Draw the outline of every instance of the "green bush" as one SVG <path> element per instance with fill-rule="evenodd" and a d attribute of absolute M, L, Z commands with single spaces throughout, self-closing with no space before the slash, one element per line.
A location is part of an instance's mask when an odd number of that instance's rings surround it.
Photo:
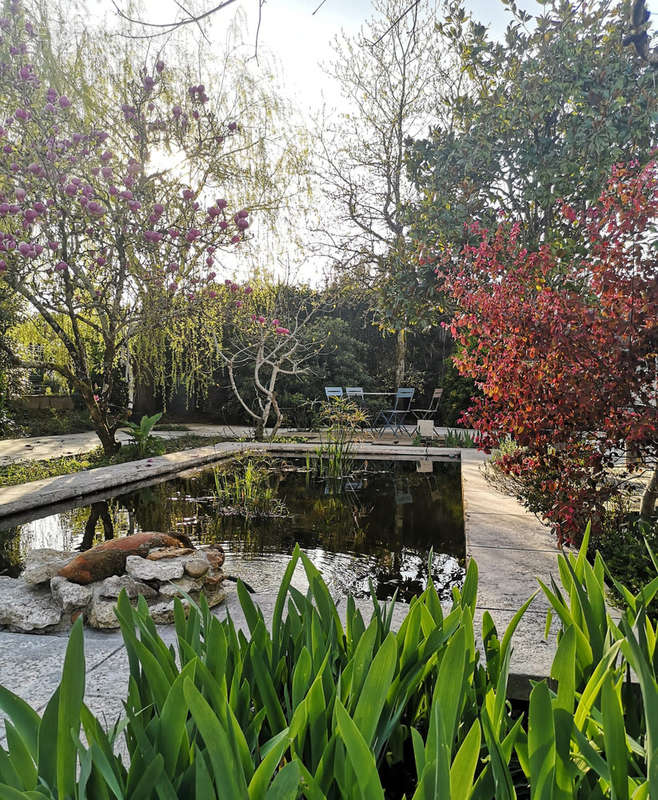
<path fill-rule="evenodd" d="M 441 798 L 487 800 L 529 795 L 533 798 L 645 798 L 658 797 L 658 687 L 656 683 L 657 630 L 646 617 L 646 605 L 658 590 L 658 576 L 636 595 L 618 585 L 626 604 L 620 622 L 612 621 L 605 608 L 604 563 L 599 556 L 592 567 L 585 558 L 588 532 L 579 555 L 559 556 L 560 585 L 541 586 L 562 624 L 550 678 L 534 684 L 526 714 L 514 714 L 506 698 L 512 634 L 532 598 L 519 610 L 501 639 L 486 611 L 482 621 L 483 655 L 477 651 L 473 630 L 477 591 L 477 567 L 471 561 L 462 592 L 454 590 L 452 608 L 445 614 L 432 584 L 413 602 L 398 632 L 391 630 L 393 608 L 374 601 L 372 618 L 367 624 L 351 597 L 347 599 L 345 626 L 316 567 L 296 548 L 277 597 L 270 631 L 243 585 L 237 587 L 249 632 L 238 630 L 232 620 L 218 621 L 203 601 L 186 615 L 181 601 L 176 602 L 176 648 L 167 646 L 160 637 L 142 597 L 134 609 L 124 592 L 116 606 L 131 669 L 124 719 L 106 733 L 83 702 L 85 675 L 81 622 L 75 624 L 65 658 L 62 681 L 40 718 L 24 701 L 0 687 L 0 707 L 8 717 L 6 749 L 0 748 L 0 797 L 146 800 L 150 798 L 307 799 L 404 797 L 414 800 Z M 392 796 L 381 781 L 393 772 L 408 776 L 408 785 Z M 291 586 L 292 574 L 301 559 L 310 587 L 305 595 Z M 126 764 L 113 752 L 120 733 L 125 733 L 129 758 Z M 630 684 L 631 672 L 638 678 L 638 690 Z"/>

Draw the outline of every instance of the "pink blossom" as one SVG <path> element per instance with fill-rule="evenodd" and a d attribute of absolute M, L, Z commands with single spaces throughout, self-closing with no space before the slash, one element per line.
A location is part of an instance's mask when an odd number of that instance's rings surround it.
<path fill-rule="evenodd" d="M 160 60 L 156 62 L 155 68 L 158 73 L 160 73 L 164 70 L 165 66 L 164 61 Z"/>
<path fill-rule="evenodd" d="M 65 109 L 71 106 L 71 101 L 64 95 L 63 95 L 59 97 L 59 104 L 60 108 Z"/>
<path fill-rule="evenodd" d="M 15 192 L 16 199 L 20 202 L 22 202 L 25 198 L 26 194 L 26 190 L 22 188 L 17 188 Z"/>
<path fill-rule="evenodd" d="M 284 327 L 278 327 L 274 330 L 277 334 L 286 335 L 290 333 L 289 329 L 288 329 Z"/>
<path fill-rule="evenodd" d="M 195 195 L 194 191 L 188 188 L 189 189 L 184 189 L 182 193 L 182 196 L 184 200 L 190 200 L 194 199 Z"/>
<path fill-rule="evenodd" d="M 216 203 L 217 207 L 221 210 L 225 209 L 228 205 L 228 203 L 226 199 L 222 198 L 216 201 Z"/>
<path fill-rule="evenodd" d="M 56 264 L 55 269 L 57 271 L 64 271 L 68 269 L 68 264 L 64 261 L 60 261 Z"/>

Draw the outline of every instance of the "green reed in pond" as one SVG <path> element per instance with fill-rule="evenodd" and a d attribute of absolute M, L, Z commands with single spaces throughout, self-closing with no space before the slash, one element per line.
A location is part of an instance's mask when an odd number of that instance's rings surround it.
<path fill-rule="evenodd" d="M 274 490 L 270 485 L 271 471 L 254 459 L 249 459 L 245 461 L 238 461 L 234 472 L 228 472 L 218 469 L 214 469 L 215 494 L 216 500 L 221 506 L 221 512 L 242 515 L 248 517 L 278 517 L 287 515 L 286 507 L 284 501 L 276 497 Z"/>
<path fill-rule="evenodd" d="M 317 458 L 317 471 L 320 476 L 335 479 L 347 477 L 353 470 L 354 435 L 368 422 L 365 413 L 353 400 L 342 398 L 331 398 L 322 405 L 321 415 L 324 423 L 328 427 L 327 438 L 316 450 Z"/>

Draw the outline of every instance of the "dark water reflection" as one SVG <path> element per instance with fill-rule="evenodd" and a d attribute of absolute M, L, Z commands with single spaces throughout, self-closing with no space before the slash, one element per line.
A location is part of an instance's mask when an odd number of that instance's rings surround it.
<path fill-rule="evenodd" d="M 279 460 L 269 470 L 268 482 L 275 496 L 284 501 L 289 517 L 250 519 L 219 514 L 212 496 L 216 485 L 212 467 L 181 475 L 174 479 L 85 506 L 36 519 L 0 533 L 0 573 L 17 574 L 25 554 L 30 548 L 84 549 L 107 538 L 143 531 L 179 530 L 200 543 L 221 542 L 226 552 L 226 572 L 242 578 L 258 591 L 276 588 L 296 541 L 299 542 L 335 593 L 367 594 L 371 580 L 380 599 L 389 598 L 397 587 L 400 599 L 407 599 L 424 588 L 429 550 L 434 550 L 433 575 L 443 597 L 449 597 L 451 587 L 463 581 L 464 543 L 460 467 L 458 463 L 385 461 L 355 462 L 356 471 L 348 479 L 339 483 L 312 477 L 299 462 Z"/>

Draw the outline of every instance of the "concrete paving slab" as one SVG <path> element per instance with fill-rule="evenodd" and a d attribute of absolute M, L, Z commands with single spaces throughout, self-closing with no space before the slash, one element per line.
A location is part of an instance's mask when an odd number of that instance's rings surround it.
<path fill-rule="evenodd" d="M 554 555 L 556 550 L 555 539 L 543 524 L 535 518 L 517 514 L 504 514 L 481 512 L 465 512 L 465 524 L 469 530 L 469 541 L 471 546 L 491 547 L 501 549 L 525 549 L 534 551 L 543 550 L 548 551 Z"/>

